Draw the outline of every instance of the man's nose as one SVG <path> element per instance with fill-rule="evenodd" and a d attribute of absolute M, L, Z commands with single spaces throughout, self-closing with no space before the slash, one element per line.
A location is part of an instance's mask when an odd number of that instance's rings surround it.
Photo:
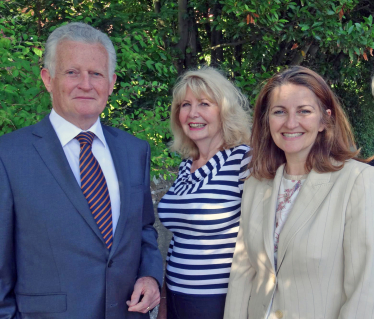
<path fill-rule="evenodd" d="M 79 88 L 83 90 L 91 90 L 92 88 L 91 78 L 89 73 L 83 72 L 81 76 L 81 80 L 79 84 Z"/>

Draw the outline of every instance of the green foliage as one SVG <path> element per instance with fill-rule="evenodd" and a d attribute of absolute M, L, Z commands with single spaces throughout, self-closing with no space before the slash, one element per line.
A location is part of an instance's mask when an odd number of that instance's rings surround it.
<path fill-rule="evenodd" d="M 131 11 L 144 10 L 148 8 L 134 5 L 131 10 L 121 2 L 105 7 L 104 2 L 74 1 L 73 5 L 67 2 L 44 2 L 45 6 L 52 5 L 58 10 L 43 11 L 45 25 L 42 36 L 37 36 L 38 29 L 34 16 L 31 12 L 35 7 L 30 8 L 25 1 L 24 6 L 30 10 L 21 14 L 19 7 L 12 7 L 4 1 L 0 1 L 0 8 L 5 8 L 9 15 L 0 18 L 0 56 L 2 63 L 0 70 L 0 136 L 16 129 L 36 123 L 50 112 L 51 104 L 49 95 L 40 79 L 41 59 L 44 48 L 44 43 L 49 33 L 56 28 L 56 20 L 75 21 L 82 21 L 105 29 L 109 18 L 113 24 L 117 24 L 117 28 L 108 32 L 116 48 L 118 64 L 116 69 L 117 81 L 113 93 L 109 99 L 107 107 L 102 115 L 102 121 L 106 124 L 122 129 L 150 143 L 152 154 L 152 175 L 161 175 L 166 179 L 173 177 L 168 168 L 178 166 L 181 157 L 168 151 L 166 144 L 170 139 L 169 120 L 170 90 L 177 76 L 170 53 L 165 50 L 163 40 L 154 28 L 137 27 L 137 22 L 133 27 L 123 26 L 123 21 L 132 21 Z"/>
<path fill-rule="evenodd" d="M 101 119 L 104 123 L 117 127 L 148 141 L 152 150 L 152 174 L 170 178 L 169 168 L 179 165 L 180 158 L 168 151 L 167 144 L 171 139 L 169 125 L 171 90 L 178 75 L 176 71 L 196 65 L 213 63 L 223 69 L 248 97 L 253 106 L 263 82 L 282 68 L 295 64 L 299 64 L 312 68 L 323 76 L 341 98 L 354 129 L 357 141 L 365 157 L 374 153 L 374 143 L 373 98 L 370 93 L 370 80 L 373 70 L 374 29 L 373 24 L 374 4 L 365 0 L 276 0 L 272 1 L 254 0 L 188 0 L 189 12 L 183 15 L 183 19 L 188 19 L 190 33 L 186 50 L 182 52 L 177 49 L 180 38 L 178 30 L 178 1 L 162 0 L 158 9 L 153 6 L 157 2 L 145 0 L 115 0 L 110 2 L 102 0 L 75 0 L 65 1 L 43 0 L 24 0 L 10 1 L 0 0 L 0 135 L 37 122 L 49 113 L 51 106 L 50 98 L 39 76 L 42 65 L 41 59 L 47 37 L 59 25 L 73 21 L 86 22 L 109 34 L 117 50 L 118 59 L 116 85 Z"/>
<path fill-rule="evenodd" d="M 42 119 L 49 111 L 50 106 L 49 97 L 39 76 L 40 70 L 40 61 L 42 53 L 42 45 L 38 40 L 37 35 L 29 35 L 20 31 L 17 27 L 17 21 L 7 21 L 4 19 L 0 19 L 0 33 L 2 37 L 0 41 L 0 57 L 1 61 L 0 74 L 0 135 L 11 132 L 16 129 L 30 125 Z"/>

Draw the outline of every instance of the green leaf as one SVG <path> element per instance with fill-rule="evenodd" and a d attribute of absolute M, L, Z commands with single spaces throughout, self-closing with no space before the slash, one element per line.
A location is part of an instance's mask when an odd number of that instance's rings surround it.
<path fill-rule="evenodd" d="M 154 71 L 154 67 L 153 66 L 154 62 L 151 60 L 147 60 L 146 62 L 146 66 L 150 69 Z"/>
<path fill-rule="evenodd" d="M 42 57 L 42 50 L 38 49 L 40 48 L 35 48 L 34 46 L 33 50 L 36 55 L 40 57 Z"/>
<path fill-rule="evenodd" d="M 309 29 L 310 27 L 308 25 L 304 25 L 301 29 L 303 31 L 305 31 Z"/>

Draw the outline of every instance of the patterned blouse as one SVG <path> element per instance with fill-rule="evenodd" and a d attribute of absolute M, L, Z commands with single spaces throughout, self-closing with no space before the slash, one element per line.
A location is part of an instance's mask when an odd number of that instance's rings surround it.
<path fill-rule="evenodd" d="M 277 256 L 279 240 L 279 237 L 282 230 L 289 214 L 293 206 L 302 185 L 306 179 L 307 175 L 288 175 L 284 169 L 284 172 L 280 186 L 279 192 L 277 200 L 277 204 L 275 221 L 274 242 L 274 255 L 275 267 L 277 270 Z"/>

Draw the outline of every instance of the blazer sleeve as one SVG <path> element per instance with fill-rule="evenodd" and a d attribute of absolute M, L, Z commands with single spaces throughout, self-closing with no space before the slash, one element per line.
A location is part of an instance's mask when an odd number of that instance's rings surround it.
<path fill-rule="evenodd" d="M 9 181 L 3 162 L 0 157 L 0 318 L 14 318 L 16 311 L 16 302 L 14 292 L 14 288 L 16 281 L 15 261 L 14 250 L 14 240 L 13 231 L 14 227 L 13 204 L 13 197 Z"/>
<path fill-rule="evenodd" d="M 340 310 L 339 319 L 368 318 L 374 318 L 374 168 L 368 166 L 357 177 L 350 195 L 347 207 L 343 241 L 344 257 L 344 289 L 346 300 Z"/>
<path fill-rule="evenodd" d="M 161 254 L 158 248 L 157 237 L 158 237 L 157 232 L 153 226 L 155 220 L 152 199 L 150 189 L 150 148 L 147 142 L 146 161 L 144 164 L 144 200 L 143 204 L 142 229 L 142 233 L 141 262 L 138 273 L 138 278 L 148 276 L 155 278 L 161 288 L 163 275 L 163 264 Z"/>
<path fill-rule="evenodd" d="M 240 220 L 240 225 L 237 239 L 231 269 L 228 290 L 225 306 L 224 319 L 247 319 L 248 305 L 251 293 L 252 285 L 252 281 L 256 273 L 255 269 L 251 266 L 245 242 L 246 242 L 246 233 L 245 226 L 246 220 L 245 215 L 247 211 L 245 207 L 242 207 L 242 212 Z M 244 187 L 244 193 L 245 191 L 245 185 Z"/>

